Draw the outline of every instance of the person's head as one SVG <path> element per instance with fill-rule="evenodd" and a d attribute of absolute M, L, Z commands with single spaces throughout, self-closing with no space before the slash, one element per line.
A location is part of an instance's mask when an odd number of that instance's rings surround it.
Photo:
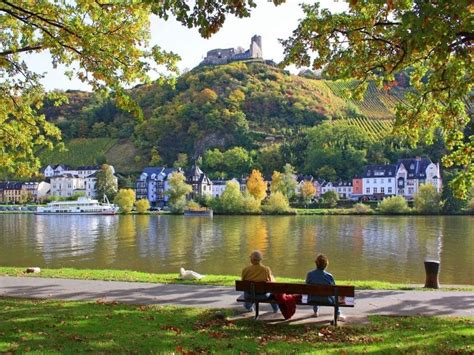
<path fill-rule="evenodd" d="M 256 250 L 251 253 L 250 258 L 251 263 L 255 265 L 260 264 L 261 260 L 262 262 L 263 257 L 261 252 L 257 250 Z"/>
<path fill-rule="evenodd" d="M 322 270 L 323 270 L 327 267 L 328 263 L 328 259 L 324 254 L 320 254 L 316 257 L 315 261 L 317 269 Z"/>

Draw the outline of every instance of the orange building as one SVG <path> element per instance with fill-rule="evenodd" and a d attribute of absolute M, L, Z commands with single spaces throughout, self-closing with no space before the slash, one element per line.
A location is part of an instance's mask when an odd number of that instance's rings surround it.
<path fill-rule="evenodd" d="M 353 192 L 352 191 L 353 196 L 359 196 L 363 195 L 363 179 L 358 177 L 354 178 L 353 178 L 352 182 Z"/>

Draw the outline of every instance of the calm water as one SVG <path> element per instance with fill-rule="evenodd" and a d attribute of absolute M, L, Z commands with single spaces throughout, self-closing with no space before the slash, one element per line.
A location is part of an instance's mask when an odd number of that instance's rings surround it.
<path fill-rule="evenodd" d="M 177 272 L 181 266 L 203 273 L 228 274 L 237 274 L 248 261 L 248 254 L 256 248 L 264 252 L 265 264 L 270 265 L 276 276 L 304 277 L 307 271 L 312 268 L 315 255 L 320 252 L 326 253 L 330 259 L 329 271 L 338 279 L 360 279 L 424 283 L 423 259 L 441 259 L 441 282 L 452 284 L 474 284 L 474 218 L 466 216 L 440 217 L 327 216 L 239 217 L 219 216 L 211 218 L 172 216 L 62 216 L 0 215 L 0 266 L 24 266 L 126 269 L 154 272 Z"/>

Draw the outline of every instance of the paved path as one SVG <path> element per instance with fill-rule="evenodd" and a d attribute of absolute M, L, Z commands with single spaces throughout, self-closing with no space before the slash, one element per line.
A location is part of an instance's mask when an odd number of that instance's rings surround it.
<path fill-rule="evenodd" d="M 79 280 L 48 278 L 10 277 L 0 277 L 0 296 L 35 298 L 46 298 L 66 300 L 83 300 L 94 301 L 98 299 L 106 301 L 115 301 L 134 304 L 151 304 L 174 305 L 215 308 L 243 308 L 235 301 L 239 294 L 231 287 L 226 287 L 128 282 Z M 352 308 L 345 308 L 344 313 L 348 319 L 363 319 L 372 314 L 395 315 L 429 315 L 452 316 L 474 316 L 474 292 L 454 291 L 398 291 L 369 290 L 356 292 L 356 306 Z M 295 317 L 306 318 L 312 313 L 311 307 L 300 307 Z M 321 307 L 321 318 L 330 317 L 333 311 L 331 307 Z M 271 307 L 267 304 L 262 304 L 262 311 L 269 311 Z"/>

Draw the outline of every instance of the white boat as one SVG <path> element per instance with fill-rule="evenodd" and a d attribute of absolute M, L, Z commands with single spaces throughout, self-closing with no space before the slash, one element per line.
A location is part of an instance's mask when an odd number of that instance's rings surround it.
<path fill-rule="evenodd" d="M 75 201 L 57 201 L 51 202 L 44 206 L 37 207 L 36 214 L 42 215 L 55 214 L 65 214 L 69 215 L 73 214 L 88 215 L 113 215 L 117 213 L 120 207 L 110 203 L 105 197 L 106 202 L 101 204 L 98 200 L 90 199 L 86 197 L 80 197 Z"/>

